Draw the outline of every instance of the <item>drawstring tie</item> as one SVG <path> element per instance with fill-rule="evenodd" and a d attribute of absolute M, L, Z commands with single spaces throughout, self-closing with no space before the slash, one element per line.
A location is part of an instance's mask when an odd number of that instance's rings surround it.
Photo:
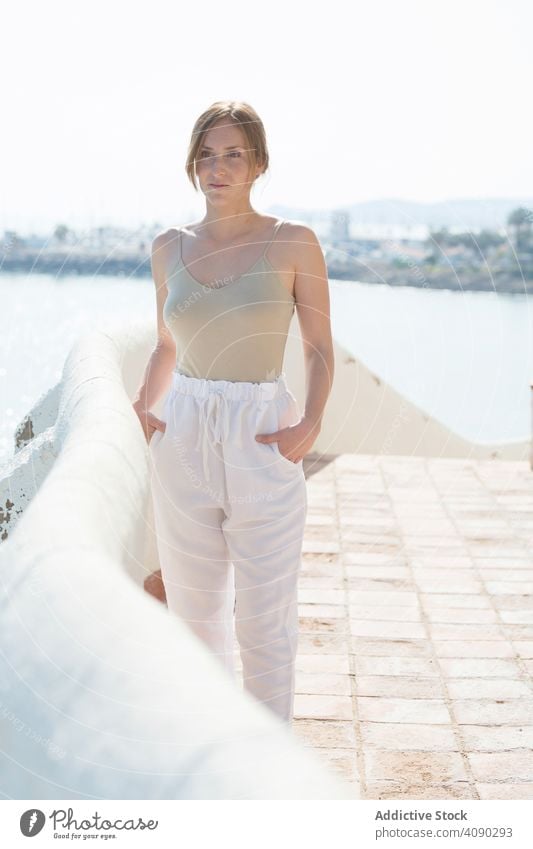
<path fill-rule="evenodd" d="M 214 443 L 220 443 L 227 439 L 229 432 L 229 404 L 228 399 L 222 391 L 213 391 L 201 400 L 199 407 L 199 428 L 196 449 L 200 449 L 200 442 L 203 458 L 203 469 L 206 480 L 210 480 L 208 463 L 209 435 L 210 429 Z"/>
<path fill-rule="evenodd" d="M 210 391 L 207 395 L 200 399 L 199 408 L 199 420 L 198 435 L 195 448 L 202 451 L 203 469 L 206 480 L 210 480 L 208 460 L 209 444 L 210 433 L 214 443 L 223 443 L 229 437 L 230 423 L 230 399 L 223 388 Z M 254 395 L 259 410 L 263 410 L 270 401 L 258 388 Z M 237 442 L 242 448 L 242 434 L 237 434 Z"/>

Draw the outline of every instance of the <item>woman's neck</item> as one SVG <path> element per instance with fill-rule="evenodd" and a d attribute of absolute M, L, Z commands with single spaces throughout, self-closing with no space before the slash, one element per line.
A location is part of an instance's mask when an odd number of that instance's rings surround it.
<path fill-rule="evenodd" d="M 230 242 L 254 230 L 260 216 L 253 208 L 240 211 L 223 212 L 220 210 L 213 210 L 207 213 L 203 220 L 201 221 L 198 229 L 203 237 L 217 243 L 225 243 Z"/>

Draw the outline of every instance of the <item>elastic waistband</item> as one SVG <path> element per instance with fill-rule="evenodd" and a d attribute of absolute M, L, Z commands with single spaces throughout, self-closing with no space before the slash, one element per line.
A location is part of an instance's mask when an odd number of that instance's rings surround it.
<path fill-rule="evenodd" d="M 282 372 L 274 381 L 255 382 L 219 380 L 191 377 L 177 371 L 173 371 L 172 378 L 172 387 L 174 391 L 184 394 L 189 394 L 201 397 L 206 397 L 211 394 L 223 394 L 228 400 L 240 400 L 244 399 L 269 400 L 288 391 L 288 386 L 285 372 Z"/>

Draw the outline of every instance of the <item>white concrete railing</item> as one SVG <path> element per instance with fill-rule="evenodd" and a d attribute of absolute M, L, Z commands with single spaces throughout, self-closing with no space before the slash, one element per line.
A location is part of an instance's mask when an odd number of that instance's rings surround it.
<path fill-rule="evenodd" d="M 0 626 L 0 730 L 2 734 L 6 784 L 20 798 L 108 797 L 179 798 L 258 797 L 274 792 L 291 798 L 342 797 L 344 785 L 331 780 L 259 704 L 228 686 L 216 664 L 181 623 L 141 589 L 145 577 L 159 569 L 148 486 L 148 451 L 129 403 L 156 339 L 150 323 L 121 334 L 95 333 L 79 341 L 66 362 L 62 381 L 39 400 L 18 428 L 16 455 L 0 488 L 0 572 L 3 590 Z M 337 344 L 335 382 L 314 452 L 326 454 L 353 452 L 484 458 L 525 459 L 531 442 L 479 445 L 461 439 L 400 396 Z M 286 368 L 289 383 L 303 407 L 305 379 L 298 329 L 293 323 L 287 347 Z M 272 791 L 271 759 L 278 769 L 275 776 L 277 791 Z"/>
<path fill-rule="evenodd" d="M 493 443 L 472 442 L 455 433 L 398 392 L 342 346 L 334 342 L 335 364 L 334 382 L 323 417 L 321 431 L 313 447 L 313 453 L 334 456 L 347 453 L 428 457 L 515 460 L 528 460 L 531 442 L 527 440 Z M 302 408 L 305 400 L 305 367 L 302 355 L 299 328 L 292 322 L 286 350 L 285 363 L 290 385 Z"/>
<path fill-rule="evenodd" d="M 68 356 L 59 390 L 55 391 L 57 417 L 52 425 L 54 404 L 40 403 L 51 465 L 39 481 L 39 492 L 21 514 L 14 530 L 0 548 L 1 609 L 0 614 L 0 718 L 2 789 L 13 799 L 105 798 L 176 799 L 337 799 L 354 798 L 353 789 L 326 768 L 269 710 L 230 681 L 222 667 L 186 625 L 142 589 L 142 579 L 157 567 L 149 505 L 149 458 L 146 443 L 129 400 L 146 358 L 135 334 L 121 338 L 99 333 L 84 337 Z"/>
<path fill-rule="evenodd" d="M 334 456 L 344 453 L 353 453 L 482 459 L 523 460 L 530 458 L 530 464 L 533 469 L 533 442 L 529 440 L 500 443 L 473 443 L 459 436 L 404 397 L 335 342 L 335 378 L 323 419 L 321 431 L 313 447 L 313 455 Z M 6 539 L 26 507 L 43 482 L 56 457 L 61 422 L 56 421 L 62 386 L 60 382 L 41 398 L 19 425 L 16 436 L 18 450 L 0 485 L 0 539 Z M 152 322 L 132 326 L 126 334 L 117 331 L 116 337 L 121 353 L 123 382 L 129 397 L 133 396 L 155 342 L 155 329 Z M 298 322 L 295 315 L 291 324 L 285 359 L 285 371 L 292 389 L 303 410 L 305 398 L 305 370 Z M 148 536 L 145 563 L 157 563 L 154 541 Z M 153 410 L 160 415 L 162 405 L 161 401 Z"/>

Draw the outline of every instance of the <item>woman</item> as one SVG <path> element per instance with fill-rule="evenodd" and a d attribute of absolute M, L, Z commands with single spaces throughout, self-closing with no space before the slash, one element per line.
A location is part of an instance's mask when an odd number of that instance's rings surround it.
<path fill-rule="evenodd" d="M 152 272 L 156 288 L 158 340 L 133 403 L 149 445 L 153 471 L 152 490 L 158 550 L 167 603 L 211 649 L 233 676 L 233 617 L 242 660 L 244 688 L 288 723 L 292 722 L 298 627 L 297 586 L 307 505 L 303 460 L 318 436 L 333 377 L 333 361 L 327 273 L 320 244 L 310 227 L 257 213 L 249 202 L 253 182 L 269 167 L 264 127 L 254 108 L 244 102 L 216 101 L 195 121 L 185 169 L 196 191 L 196 179 L 206 199 L 206 213 L 199 223 L 158 233 L 152 245 Z M 295 308 L 299 317 L 306 370 L 306 402 L 302 414 L 281 370 L 288 329 Z M 162 421 L 149 410 L 166 393 Z"/>

